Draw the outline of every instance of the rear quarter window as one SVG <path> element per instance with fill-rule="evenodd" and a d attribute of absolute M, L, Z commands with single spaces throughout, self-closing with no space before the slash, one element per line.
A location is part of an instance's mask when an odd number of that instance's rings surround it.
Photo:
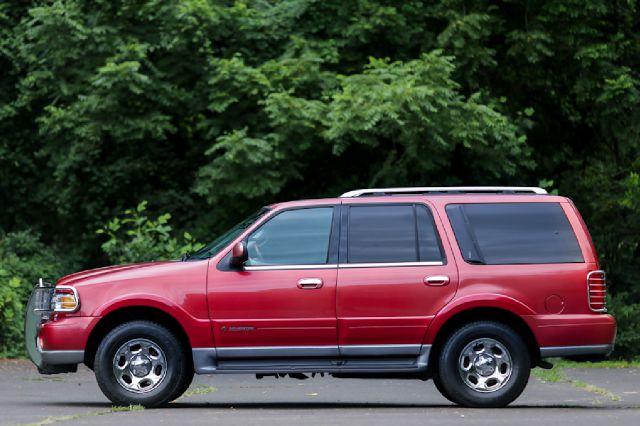
<path fill-rule="evenodd" d="M 462 254 L 467 262 L 483 264 L 534 264 L 557 263 L 576 263 L 584 261 L 577 239 L 560 203 L 474 203 L 472 204 L 450 204 L 446 209 Z"/>

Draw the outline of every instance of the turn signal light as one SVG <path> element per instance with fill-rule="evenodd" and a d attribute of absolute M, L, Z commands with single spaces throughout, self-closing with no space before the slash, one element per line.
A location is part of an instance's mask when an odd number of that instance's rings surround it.
<path fill-rule="evenodd" d="M 72 312 L 76 311 L 79 307 L 79 300 L 77 292 L 75 288 L 71 287 L 56 287 L 55 292 L 52 303 L 55 312 Z"/>

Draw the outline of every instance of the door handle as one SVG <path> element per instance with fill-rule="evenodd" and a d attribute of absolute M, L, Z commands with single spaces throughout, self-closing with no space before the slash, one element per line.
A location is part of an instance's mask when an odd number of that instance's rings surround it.
<path fill-rule="evenodd" d="M 314 278 L 307 278 L 303 279 L 300 279 L 297 284 L 298 288 L 303 289 L 317 289 L 322 287 L 323 283 L 322 279 Z"/>
<path fill-rule="evenodd" d="M 447 285 L 450 281 L 449 277 L 444 275 L 435 275 L 433 276 L 429 276 L 424 278 L 424 282 L 426 285 L 433 286 L 443 286 Z"/>

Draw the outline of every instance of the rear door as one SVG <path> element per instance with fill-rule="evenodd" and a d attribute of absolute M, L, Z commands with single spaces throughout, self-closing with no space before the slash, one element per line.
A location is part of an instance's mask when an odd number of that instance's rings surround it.
<path fill-rule="evenodd" d="M 458 278 L 454 262 L 448 260 L 440 236 L 443 232 L 439 220 L 435 220 L 429 205 L 421 203 L 363 203 L 356 200 L 344 200 L 341 215 L 341 233 L 337 296 L 338 340 L 341 354 L 349 356 L 417 355 L 420 351 L 422 341 L 429 324 L 435 315 L 455 294 Z"/>

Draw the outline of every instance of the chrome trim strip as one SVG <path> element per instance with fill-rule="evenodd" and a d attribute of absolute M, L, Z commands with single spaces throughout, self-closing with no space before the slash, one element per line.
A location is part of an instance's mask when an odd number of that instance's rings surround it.
<path fill-rule="evenodd" d="M 559 357 L 585 355 L 609 355 L 613 350 L 613 344 L 605 344 L 601 345 L 570 346 L 544 347 L 540 348 L 541 357 L 545 358 L 548 357 Z"/>
<path fill-rule="evenodd" d="M 406 267 L 429 266 L 440 266 L 444 265 L 444 262 L 438 261 L 432 261 L 428 262 L 400 262 L 378 263 L 359 263 L 331 264 L 305 265 L 283 265 L 245 266 L 244 271 L 257 271 L 280 270 L 305 270 L 322 269 L 345 268 L 364 268 L 387 267 Z"/>
<path fill-rule="evenodd" d="M 385 193 L 407 193 L 405 194 L 432 192 L 437 193 L 462 192 L 470 193 L 497 192 L 515 192 L 519 193 L 526 192 L 543 195 L 548 194 L 545 189 L 538 187 L 495 186 L 462 186 L 458 187 L 402 187 L 380 188 L 375 188 L 352 190 L 341 195 L 340 198 L 350 198 L 357 197 L 368 194 Z"/>
<path fill-rule="evenodd" d="M 251 358 L 274 357 L 306 357 L 310 356 L 319 357 L 335 357 L 339 356 L 339 350 L 338 346 L 264 346 L 262 347 L 232 347 L 216 348 L 218 358 Z"/>
<path fill-rule="evenodd" d="M 229 359 L 236 358 L 240 359 L 253 358 L 287 357 L 291 358 L 298 357 L 328 357 L 351 356 L 370 356 L 401 355 L 411 355 L 415 356 L 419 355 L 424 348 L 430 348 L 432 345 L 410 344 L 392 344 L 388 345 L 345 345 L 335 346 L 331 345 L 321 346 L 269 346 L 237 347 L 197 348 L 193 349 L 194 361 L 196 356 L 200 357 L 205 356 L 217 359 Z"/>
<path fill-rule="evenodd" d="M 422 347 L 420 344 L 399 344 L 395 345 L 343 345 L 339 346 L 340 354 L 346 356 L 373 356 L 396 355 L 411 355 L 415 356 L 419 355 Z"/>
<path fill-rule="evenodd" d="M 319 264 L 317 265 L 282 265 L 246 266 L 245 265 L 243 269 L 246 271 L 276 270 L 298 270 L 321 269 L 330 269 L 338 267 L 336 264 Z"/>
<path fill-rule="evenodd" d="M 337 268 L 354 268 L 377 267 L 403 267 L 426 266 L 442 266 L 444 263 L 440 261 L 433 261 L 431 262 L 406 262 L 384 263 L 353 263 L 339 264 Z"/>
<path fill-rule="evenodd" d="M 76 364 L 84 362 L 84 350 L 54 350 L 50 351 L 39 351 L 42 357 L 42 362 L 44 366 L 49 365 L 57 365 Z"/>

